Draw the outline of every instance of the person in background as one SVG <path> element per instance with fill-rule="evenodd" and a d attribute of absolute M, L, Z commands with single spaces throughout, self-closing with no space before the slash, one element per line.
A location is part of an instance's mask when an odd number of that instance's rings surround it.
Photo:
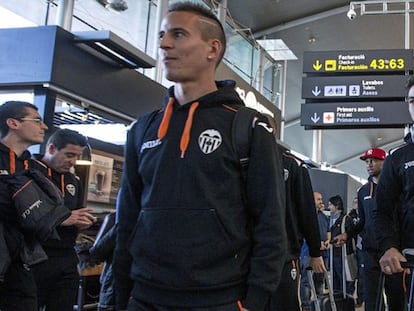
<path fill-rule="evenodd" d="M 340 246 L 337 242 L 337 236 L 341 234 L 342 230 L 343 222 L 345 222 L 345 231 L 352 223 L 352 219 L 349 217 L 345 217 L 346 215 L 344 210 L 344 206 L 342 198 L 340 195 L 336 195 L 329 198 L 329 202 L 328 207 L 331 212 L 330 221 L 330 231 L 332 243 L 334 243 L 333 252 L 332 265 L 330 268 L 332 271 L 332 278 L 333 276 L 332 284 L 333 290 L 338 292 L 342 292 L 343 286 L 343 264 L 342 251 L 343 253 L 342 245 Z M 345 288 L 346 293 L 353 296 L 354 292 L 354 282 L 346 281 L 346 290 Z M 352 241 L 348 240 L 346 248 L 347 254 L 350 254 L 354 252 L 352 245 Z"/>
<path fill-rule="evenodd" d="M 41 244 L 49 258 L 47 261 L 35 266 L 33 270 L 36 280 L 39 307 L 44 307 L 43 311 L 73 311 L 73 306 L 76 302 L 79 280 L 79 275 L 77 267 L 78 258 L 74 248 L 78 231 L 89 228 L 97 219 L 91 214 L 91 208 L 83 207 L 83 191 L 81 181 L 71 171 L 83 150 L 87 145 L 87 138 L 77 132 L 67 129 L 57 129 L 50 137 L 46 145 L 46 150 L 44 154 L 34 156 L 33 167 L 52 180 L 61 191 L 64 196 L 65 207 L 71 210 L 71 214 L 57 229 L 60 239 L 49 239 Z"/>
<path fill-rule="evenodd" d="M 321 254 L 320 246 L 319 227 L 316 212 L 312 207 L 314 203 L 313 196 L 313 191 L 310 178 L 307 170 L 299 160 L 287 151 L 283 151 L 282 156 L 284 171 L 286 194 L 286 223 L 288 243 L 288 255 L 284 266 L 282 279 L 275 293 L 272 295 L 270 311 L 283 310 L 293 311 L 300 310 L 298 294 L 300 275 L 300 271 L 306 271 L 299 268 L 299 259 L 302 245 L 305 239 L 309 249 L 310 255 L 304 268 L 311 267 L 315 273 L 323 273 L 326 269 Z"/>
<path fill-rule="evenodd" d="M 321 193 L 315 191 L 313 194 L 314 204 L 317 216 L 319 231 L 319 245 L 325 267 L 328 267 L 328 249 L 330 245 L 329 240 L 330 242 L 329 221 L 329 217 L 324 213 L 325 207 Z M 309 248 L 306 242 L 302 245 L 301 254 L 301 273 L 300 294 L 303 310 L 311 310 L 311 304 L 310 300 L 311 296 L 310 286 L 306 269 L 310 265 L 309 262 L 311 258 L 309 252 Z M 313 278 L 317 295 L 322 295 L 324 290 L 324 273 L 314 273 Z"/>
<path fill-rule="evenodd" d="M 117 240 L 114 260 L 117 306 L 118 310 L 197 310 L 221 311 L 240 310 L 263 311 L 280 280 L 286 252 L 286 238 L 283 170 L 280 157 L 275 148 L 272 128 L 260 113 L 250 110 L 251 118 L 245 125 L 251 132 L 249 160 L 245 170 L 240 164 L 240 158 L 233 145 L 232 125 L 237 110 L 244 106 L 231 81 L 215 81 L 216 68 L 224 55 L 226 42 L 223 26 L 214 14 L 203 6 L 192 2 L 176 2 L 170 6 L 161 24 L 159 35 L 159 54 L 167 79 L 176 83 L 170 89 L 163 107 L 148 124 L 140 119 L 129 130 L 127 141 L 119 207 Z"/>
<path fill-rule="evenodd" d="M 412 202 L 414 201 L 414 185 L 413 181 L 414 175 L 414 158 L 413 127 L 411 126 L 410 131 L 405 138 L 405 143 L 391 151 L 384 163 L 382 171 L 381 178 L 378 183 L 376 197 L 376 207 L 373 212 L 373 219 L 381 256 L 379 262 L 381 270 L 387 275 L 401 276 L 404 270 L 401 265 L 401 262 L 406 262 L 408 257 L 412 261 L 409 255 L 402 254 L 404 249 L 410 249 L 414 248 L 414 233 L 412 228 L 414 228 L 414 207 Z M 408 94 L 407 99 L 408 105 L 408 109 L 412 119 L 414 120 L 414 77 L 410 76 L 406 85 Z"/>
<path fill-rule="evenodd" d="M 345 232 L 337 237 L 337 245 L 341 247 L 348 239 L 356 237 L 359 233 L 362 239 L 362 243 L 364 266 L 364 279 L 370 281 L 365 283 L 364 292 L 365 310 L 372 311 L 375 309 L 375 305 L 378 294 L 378 288 L 380 271 L 379 260 L 381 256 L 381 251 L 378 243 L 373 214 L 376 207 L 376 196 L 378 193 L 378 189 L 377 185 L 382 178 L 383 167 L 386 156 L 386 151 L 380 148 L 370 148 L 364 152 L 360 159 L 365 162 L 366 168 L 369 176 L 367 183 L 358 190 L 358 213 L 359 221 L 352 226 L 347 227 Z M 403 295 L 401 287 L 402 281 L 401 276 L 390 276 L 386 278 L 385 287 L 385 291 L 387 295 L 387 302 L 391 310 L 401 310 L 402 307 Z"/>
<path fill-rule="evenodd" d="M 0 130 L 1 134 L 0 145 L 0 239 L 1 248 L 0 261 L 0 311 L 38 311 L 37 303 L 36 285 L 31 268 L 23 257 L 23 252 L 28 248 L 33 249 L 33 241 L 28 234 L 23 233 L 18 223 L 18 219 L 7 183 L 7 177 L 27 169 L 31 155 L 27 148 L 32 145 L 41 144 L 44 139 L 45 132 L 48 128 L 39 114 L 37 107 L 27 102 L 15 101 L 8 101 L 0 106 Z"/>

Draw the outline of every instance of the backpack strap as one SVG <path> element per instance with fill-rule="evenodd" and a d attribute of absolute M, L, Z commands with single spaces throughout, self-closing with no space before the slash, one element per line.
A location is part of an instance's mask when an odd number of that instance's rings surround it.
<path fill-rule="evenodd" d="M 234 119 L 233 118 L 232 131 L 233 146 L 237 153 L 239 157 L 240 164 L 244 172 L 246 172 L 250 157 L 250 150 L 252 137 L 253 123 L 255 117 L 255 113 L 250 109 L 246 107 L 241 106 L 236 112 Z"/>

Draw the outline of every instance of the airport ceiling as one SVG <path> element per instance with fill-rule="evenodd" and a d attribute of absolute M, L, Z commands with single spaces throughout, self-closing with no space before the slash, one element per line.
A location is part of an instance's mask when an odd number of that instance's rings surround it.
<path fill-rule="evenodd" d="M 405 21 L 404 14 L 389 14 L 360 15 L 360 9 L 356 8 L 357 16 L 351 21 L 347 16 L 350 2 L 341 0 L 227 0 L 227 6 L 228 12 L 232 19 L 243 28 L 249 28 L 255 39 L 282 39 L 299 59 L 287 62 L 287 82 L 285 110 L 285 130 L 283 142 L 299 153 L 312 157 L 314 130 L 306 130 L 300 124 L 301 105 L 306 101 L 302 98 L 303 56 L 305 51 L 337 51 L 412 48 L 414 42 L 412 34 L 408 47 L 405 41 Z M 404 129 L 380 128 L 374 129 L 325 129 L 321 131 L 322 143 L 321 161 L 344 172 L 363 178 L 367 178 L 365 164 L 358 158 L 364 151 L 371 147 L 380 147 L 388 150 L 398 145 L 403 141 Z M 410 25 L 414 23 L 411 12 Z M 396 1 L 401 3 L 405 1 Z"/>

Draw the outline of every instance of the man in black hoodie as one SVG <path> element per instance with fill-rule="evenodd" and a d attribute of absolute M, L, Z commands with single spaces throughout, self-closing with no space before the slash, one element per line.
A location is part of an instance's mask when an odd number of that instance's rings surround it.
<path fill-rule="evenodd" d="M 49 258 L 46 262 L 37 265 L 34 269 L 38 291 L 38 302 L 40 307 L 44 307 L 46 311 L 73 311 L 73 306 L 76 302 L 79 279 L 79 274 L 77 268 L 78 258 L 74 248 L 78 231 L 89 227 L 97 220 L 91 213 L 91 209 L 83 207 L 83 190 L 80 180 L 71 171 L 83 150 L 88 145 L 85 137 L 77 132 L 67 129 L 58 129 L 48 140 L 45 155 L 36 155 L 32 165 L 53 181 L 56 186 L 60 189 L 64 197 L 65 207 L 71 210 L 71 214 L 57 229 L 60 239 L 51 238 L 41 244 Z"/>
<path fill-rule="evenodd" d="M 321 243 L 319 233 L 319 226 L 316 212 L 313 206 L 314 202 L 312 185 L 307 169 L 302 162 L 290 153 L 286 151 L 282 153 L 286 192 L 286 224 L 288 243 L 287 257 L 284 266 L 282 274 L 282 279 L 278 287 L 276 292 L 272 295 L 270 311 L 279 311 L 287 310 L 291 311 L 300 310 L 298 292 L 300 276 L 300 272 L 306 274 L 306 271 L 299 271 L 299 259 L 302 246 L 305 240 L 308 246 L 310 255 L 305 268 L 311 267 L 315 273 L 323 273 L 326 269 L 321 254 Z"/>
<path fill-rule="evenodd" d="M 387 275 L 401 274 L 404 270 L 401 265 L 401 262 L 406 262 L 408 257 L 412 263 L 414 257 L 403 254 L 404 249 L 414 249 L 414 182 L 414 158 L 413 127 L 410 127 L 410 133 L 406 136 L 404 144 L 392 150 L 384 163 L 381 179 L 378 184 L 376 199 L 377 207 L 374 211 L 374 222 L 381 252 L 383 254 L 379 261 L 381 269 Z M 407 83 L 408 97 L 407 95 L 408 109 L 412 118 L 414 121 L 414 77 L 410 76 Z"/>
<path fill-rule="evenodd" d="M 45 132 L 48 128 L 42 120 L 37 107 L 27 102 L 9 101 L 0 106 L 0 130 L 1 134 L 0 147 L 0 225 L 1 229 L 0 242 L 2 246 L 0 256 L 0 311 L 37 311 L 36 286 L 31 268 L 24 255 L 24 251 L 27 247 L 32 248 L 34 242 L 30 234 L 24 233 L 19 224 L 17 214 L 12 199 L 12 194 L 7 183 L 8 177 L 23 171 L 29 167 L 30 153 L 27 149 L 29 146 L 42 143 L 44 138 Z"/>
<path fill-rule="evenodd" d="M 237 110 L 242 108 L 243 104 L 231 81 L 215 82 L 215 71 L 223 56 L 226 42 L 223 27 L 214 14 L 202 6 L 189 2 L 172 4 L 163 20 L 159 34 L 160 60 L 164 66 L 166 78 L 176 83 L 170 90 L 163 108 L 153 116 L 152 122 L 142 122 L 142 118 L 132 126 L 128 134 L 125 153 L 125 161 L 119 206 L 119 227 L 114 262 L 118 310 L 151 310 L 240 310 L 263 311 L 272 293 L 279 283 L 286 252 L 286 242 L 283 171 L 280 157 L 275 149 L 272 130 L 265 117 L 252 110 L 250 120 L 245 124 L 251 133 L 249 160 L 245 170 L 241 167 L 239 155 L 233 143 L 232 126 Z"/>

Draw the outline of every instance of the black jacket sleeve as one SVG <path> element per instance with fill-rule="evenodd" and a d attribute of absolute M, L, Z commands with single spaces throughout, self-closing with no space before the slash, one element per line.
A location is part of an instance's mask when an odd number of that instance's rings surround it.
<path fill-rule="evenodd" d="M 303 228 L 303 235 L 307 242 L 309 248 L 310 256 L 313 257 L 318 257 L 322 255 L 320 250 L 321 244 L 319 230 L 319 225 L 316 211 L 312 185 L 308 171 L 305 167 L 301 166 L 300 169 L 301 175 L 300 188 L 296 188 L 302 193 L 296 196 L 298 200 L 297 204 L 299 209 L 299 224 L 300 228 Z"/>
<path fill-rule="evenodd" d="M 125 158 L 122 181 L 117 203 L 117 209 L 118 229 L 113 263 L 116 294 L 116 299 L 117 309 L 121 310 L 126 309 L 132 287 L 132 281 L 129 276 L 131 267 L 131 257 L 128 251 L 128 241 L 135 225 L 140 209 L 140 201 L 141 185 L 140 178 L 138 174 L 138 157 L 136 143 L 136 134 L 138 121 L 131 128 L 128 133 L 125 151 Z"/>
<path fill-rule="evenodd" d="M 394 223 L 395 211 L 400 200 L 399 197 L 402 191 L 402 184 L 398 174 L 398 169 L 395 162 L 393 160 L 393 154 L 392 154 L 386 158 L 383 167 L 381 177 L 377 186 L 376 196 L 376 206 L 373 211 L 373 219 L 378 243 L 381 251 L 384 252 L 392 247 L 399 248 L 399 245 L 395 233 L 393 223 Z"/>
<path fill-rule="evenodd" d="M 95 259 L 99 261 L 107 261 L 112 259 L 116 241 L 116 237 L 117 225 L 115 225 L 101 237 L 98 242 L 94 244 L 89 251 L 93 259 Z"/>
<path fill-rule="evenodd" d="M 251 218 L 253 246 L 251 252 L 249 275 L 247 280 L 248 286 L 244 305 L 251 310 L 264 310 L 264 307 L 272 292 L 276 290 L 281 278 L 282 269 L 284 265 L 287 247 L 287 241 L 285 221 L 285 192 L 283 176 L 283 166 L 281 156 L 277 150 L 273 134 L 268 131 L 270 127 L 264 117 L 259 117 L 255 124 L 252 138 L 250 160 L 248 167 L 246 185 L 248 211 Z"/>

